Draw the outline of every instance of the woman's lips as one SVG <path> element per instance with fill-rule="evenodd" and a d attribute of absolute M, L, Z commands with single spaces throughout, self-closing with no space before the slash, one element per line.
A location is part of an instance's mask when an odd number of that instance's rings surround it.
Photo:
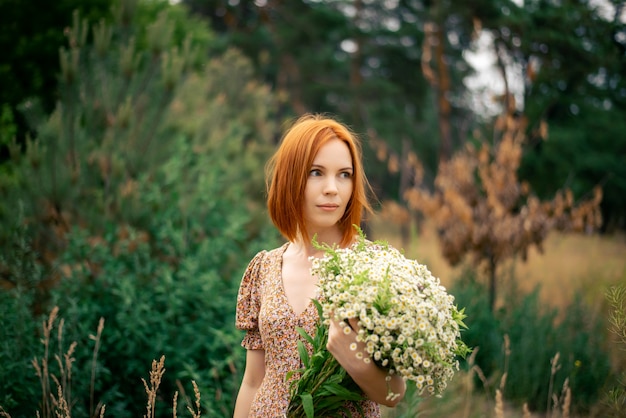
<path fill-rule="evenodd" d="M 339 206 L 335 204 L 325 204 L 323 205 L 318 205 L 318 206 L 321 210 L 328 211 L 332 211 L 336 210 Z"/>

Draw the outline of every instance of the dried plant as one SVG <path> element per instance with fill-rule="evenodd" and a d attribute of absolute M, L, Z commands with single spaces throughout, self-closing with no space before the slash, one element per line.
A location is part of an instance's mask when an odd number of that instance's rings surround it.
<path fill-rule="evenodd" d="M 191 405 L 187 404 L 187 409 L 190 413 L 193 418 L 200 418 L 201 416 L 200 392 L 198 387 L 195 381 L 191 381 L 194 389 L 195 399 L 195 403 L 193 408 L 193 410 Z"/>
<path fill-rule="evenodd" d="M 40 381 L 42 390 L 41 409 L 35 413 L 37 418 L 71 418 L 72 414 L 71 392 L 72 366 L 75 360 L 73 356 L 77 343 L 72 341 L 67 351 L 63 352 L 63 337 L 64 319 L 59 320 L 57 332 L 57 341 L 59 353 L 54 356 L 59 369 L 59 377 L 49 371 L 49 363 L 51 335 L 59 313 L 59 308 L 55 307 L 51 311 L 47 320 L 43 322 L 43 334 L 42 343 L 44 347 L 44 355 L 40 358 L 34 358 L 31 363 Z M 146 408 L 147 412 L 144 418 L 155 418 L 155 409 L 158 389 L 161 383 L 165 370 L 164 366 L 165 356 L 162 356 L 159 361 L 153 360 L 150 375 L 150 385 L 142 377 L 142 381 L 148 397 Z M 97 367 L 97 357 L 104 325 L 104 319 L 100 318 L 96 334 L 88 337 L 95 342 L 92 360 L 92 372 L 90 382 L 90 416 L 104 418 L 106 407 L 103 403 L 94 403 L 94 391 Z M 194 392 L 194 403 L 186 397 L 187 409 L 193 418 L 201 418 L 201 394 L 196 382 L 192 381 Z M 176 413 L 178 400 L 178 392 L 175 392 L 173 400 L 173 418 L 177 417 Z M 10 414 L 0 405 L 0 418 L 11 418 Z M 51 380 L 56 386 L 56 394 L 51 391 Z M 182 385 L 177 381 L 178 386 L 182 389 Z"/>
<path fill-rule="evenodd" d="M 451 265 L 461 263 L 466 254 L 472 254 L 476 265 L 485 266 L 489 275 L 490 303 L 494 307 L 496 294 L 496 269 L 504 259 L 519 255 L 525 261 L 530 247 L 535 246 L 541 252 L 543 242 L 550 230 L 577 231 L 593 231 L 601 225 L 602 220 L 599 205 L 603 196 L 600 188 L 594 189 L 592 197 L 582 202 L 575 202 L 571 190 L 558 191 L 552 200 L 543 202 L 533 195 L 528 184 L 518 179 L 517 173 L 521 160 L 527 122 L 525 117 L 506 112 L 496 120 L 494 140 L 490 143 L 479 138 L 479 147 L 469 144 L 449 160 L 440 163 L 432 192 L 422 185 L 421 168 L 415 165 L 414 186 L 404 191 L 403 197 L 410 209 L 420 212 L 433 221 L 437 228 L 443 255 Z"/>
<path fill-rule="evenodd" d="M 67 351 L 63 352 L 63 334 L 64 320 L 60 319 L 57 330 L 57 342 L 59 353 L 54 355 L 59 371 L 59 376 L 50 372 L 49 364 L 50 360 L 50 348 L 51 334 L 58 316 L 59 308 L 55 306 L 50 313 L 47 321 L 42 322 L 43 334 L 42 343 L 44 347 L 44 355 L 40 358 L 34 358 L 31 363 L 40 381 L 42 392 L 41 411 L 37 411 L 37 417 L 41 416 L 45 418 L 57 417 L 58 418 L 71 418 L 71 405 L 70 401 L 71 395 L 72 365 L 75 359 L 73 356 L 76 346 L 76 342 L 72 342 Z M 56 395 L 52 392 L 50 380 L 52 380 L 57 388 Z"/>
<path fill-rule="evenodd" d="M 193 386 L 193 390 L 195 399 L 193 403 L 185 391 L 185 389 L 180 381 L 181 380 L 176 380 L 176 385 L 180 391 L 187 405 L 187 409 L 193 418 L 200 418 L 201 414 L 200 397 L 200 389 L 198 389 L 198 385 L 195 380 L 190 381 Z M 176 399 L 178 396 L 178 391 L 175 394 Z M 176 412 L 176 406 L 174 406 L 174 412 Z"/>
<path fill-rule="evenodd" d="M 90 335 L 89 338 L 95 341 L 95 345 L 93 351 L 92 362 L 90 392 L 90 411 L 93 415 L 91 416 L 96 416 L 96 409 L 94 409 L 94 400 L 95 380 L 97 368 L 97 357 L 100 345 L 101 337 L 104 326 L 104 318 L 100 318 L 98 326 L 96 335 Z M 104 407 L 101 407 L 101 414 L 105 413 L 104 412 Z"/>
<path fill-rule="evenodd" d="M 50 338 L 50 334 L 59 311 L 58 307 L 54 307 L 50 313 L 47 321 L 44 321 L 42 326 L 43 332 L 42 344 L 44 345 L 44 353 L 41 362 L 36 358 L 32 359 L 32 364 L 40 381 L 42 390 L 41 411 L 42 416 L 46 418 L 51 417 L 50 392 L 50 377 L 48 365 Z"/>
<path fill-rule="evenodd" d="M 60 319 L 57 326 L 57 345 L 58 353 L 53 356 L 58 369 L 58 376 L 50 371 L 50 365 L 51 335 L 57 319 L 59 311 L 59 307 L 54 307 L 51 311 L 47 320 L 43 322 L 41 342 L 44 348 L 42 358 L 35 357 L 31 362 L 36 374 L 39 379 L 42 392 L 40 408 L 36 413 L 36 417 L 51 418 L 70 418 L 72 414 L 71 388 L 72 384 L 72 368 L 75 360 L 74 355 L 77 345 L 76 341 L 69 344 L 68 350 L 64 351 L 63 333 L 65 320 Z M 94 351 L 91 384 L 91 394 L 93 394 L 93 388 L 95 384 L 95 364 L 104 322 L 101 318 L 96 337 L 92 335 L 89 337 L 97 342 Z M 99 403 L 96 408 L 91 408 L 91 417 L 104 417 L 105 406 Z M 10 417 L 10 415 L 0 407 L 0 417 Z M 52 393 L 51 380 L 56 386 L 56 393 Z"/>
<path fill-rule="evenodd" d="M 51 396 L 53 404 L 55 408 L 55 414 L 56 418 L 71 418 L 70 406 L 65 396 L 61 385 L 57 385 L 57 397 Z"/>
<path fill-rule="evenodd" d="M 557 371 L 562 367 L 559 363 L 560 354 L 561 353 L 557 352 L 550 362 L 551 366 L 551 370 L 549 382 L 548 394 L 548 398 L 546 408 L 546 413 L 548 414 L 551 408 L 550 407 L 551 402 L 554 402 L 555 408 L 558 404 L 558 399 L 555 401 L 553 398 L 553 390 L 554 378 Z"/>
<path fill-rule="evenodd" d="M 474 347 L 470 355 L 467 360 L 468 367 L 468 372 L 465 376 L 464 380 L 465 392 L 465 397 L 463 417 L 468 417 L 470 414 L 470 409 L 472 402 L 472 395 L 474 387 L 474 376 L 475 368 L 479 368 L 475 364 L 475 360 L 480 347 Z"/>
<path fill-rule="evenodd" d="M 563 386 L 561 408 L 561 414 L 562 418 L 570 418 L 570 409 L 572 397 L 571 390 L 569 386 L 569 379 L 566 379 Z"/>
<path fill-rule="evenodd" d="M 504 409 L 503 402 L 502 393 L 500 389 L 496 390 L 495 402 L 495 406 L 494 410 L 496 418 L 504 418 Z"/>
<path fill-rule="evenodd" d="M 161 356 L 159 363 L 155 360 L 152 361 L 152 367 L 150 373 L 150 387 L 144 378 L 142 380 L 146 393 L 148 396 L 148 400 L 146 408 L 147 413 L 143 418 L 155 418 L 155 406 L 157 398 L 157 393 L 165 370 L 164 366 L 165 356 Z"/>
<path fill-rule="evenodd" d="M 500 385 L 500 389 L 503 391 L 505 386 L 509 368 L 509 361 L 511 352 L 510 345 L 510 338 L 508 334 L 505 334 L 503 338 L 504 338 L 504 372 L 501 378 Z"/>

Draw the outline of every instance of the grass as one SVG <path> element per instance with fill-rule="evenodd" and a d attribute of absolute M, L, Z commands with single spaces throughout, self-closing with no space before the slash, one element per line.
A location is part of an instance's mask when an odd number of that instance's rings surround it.
<path fill-rule="evenodd" d="M 611 305 L 607 300 L 607 293 L 616 286 L 626 287 L 626 235 L 622 233 L 610 236 L 588 235 L 569 233 L 551 232 L 543 244 L 544 251 L 540 252 L 535 248 L 530 249 L 526 262 L 519 258 L 509 260 L 501 265 L 498 277 L 506 278 L 497 284 L 502 291 L 511 287 L 510 280 L 515 280 L 515 288 L 522 292 L 530 292 L 539 285 L 541 300 L 548 306 L 563 308 L 571 304 L 577 293 L 581 295 L 586 305 L 594 308 L 596 314 L 611 318 Z M 442 399 L 426 398 L 419 404 L 417 417 L 437 417 L 462 418 L 479 417 L 536 418 L 540 417 L 561 418 L 570 417 L 571 390 L 567 387 L 552 389 L 556 406 L 549 413 L 535 414 L 525 409 L 511 407 L 501 395 L 506 378 L 491 395 L 475 390 L 473 375 L 481 375 L 481 370 L 473 366 L 468 372 L 458 372 Z M 400 227 L 387 219 L 375 218 L 372 222 L 371 238 L 387 240 L 396 247 L 404 249 L 407 255 L 427 265 L 433 274 L 440 278 L 443 285 L 450 288 L 468 265 L 451 266 L 442 256 L 435 228 L 426 222 L 418 233 L 415 228 L 403 234 Z M 613 362 L 616 370 L 625 370 L 624 346 L 614 345 Z M 386 410 L 384 417 L 390 418 L 414 416 Z M 557 369 L 558 356 L 549 370 L 551 381 Z M 619 329 L 615 333 L 619 336 Z"/>
<path fill-rule="evenodd" d="M 72 399 L 71 395 L 72 379 L 72 363 L 76 360 L 73 356 L 76 342 L 72 342 L 64 353 L 62 349 L 64 322 L 62 318 L 57 322 L 59 311 L 58 307 L 54 307 L 50 313 L 47 321 L 42 324 L 42 337 L 43 353 L 42 357 L 32 359 L 32 365 L 40 381 L 42 396 L 39 404 L 41 409 L 37 411 L 37 418 L 72 418 Z M 165 356 L 161 356 L 159 361 L 153 359 L 148 381 L 141 377 L 147 398 L 145 418 L 156 418 L 155 407 L 158 400 L 158 390 L 165 372 Z M 105 321 L 101 318 L 95 335 L 90 335 L 91 339 L 95 340 L 95 347 L 93 351 L 90 399 L 90 417 L 105 418 L 106 405 L 99 403 L 94 406 L 93 390 L 96 378 L 96 363 Z M 187 405 L 186 409 L 192 418 L 201 418 L 201 395 L 196 382 L 192 380 L 195 398 L 193 402 L 188 398 L 179 382 L 179 388 Z M 175 391 L 172 403 L 172 417 L 177 418 L 178 400 L 179 391 Z M 55 332 L 59 347 L 59 353 L 51 353 L 50 348 Z M 0 404 L 0 418 L 12 418 L 10 414 Z M 56 374 L 49 369 L 52 361 L 57 362 L 58 370 Z"/>
<path fill-rule="evenodd" d="M 543 254 L 538 252 L 533 246 L 529 252 L 527 261 L 516 259 L 510 260 L 501 266 L 501 277 L 515 277 L 519 290 L 529 292 L 539 285 L 542 300 L 555 307 L 562 307 L 570 304 L 576 291 L 581 291 L 591 306 L 604 304 L 604 296 L 608 287 L 626 283 L 626 234 L 607 236 L 552 232 L 545 241 Z M 411 231 L 409 240 L 402 240 L 399 226 L 376 217 L 372 222 L 373 238 L 386 240 L 398 248 L 403 248 L 408 256 L 426 264 L 434 275 L 439 277 L 444 286 L 450 287 L 456 277 L 460 275 L 465 266 L 450 266 L 441 254 L 434 227 L 426 222 L 420 232 Z"/>
<path fill-rule="evenodd" d="M 474 359 L 476 351 L 468 359 L 469 369 L 465 371 L 459 371 L 451 381 L 449 387 L 440 398 L 427 397 L 415 403 L 415 407 L 402 410 L 402 405 L 396 410 L 388 409 L 383 407 L 383 418 L 404 418 L 435 417 L 458 418 L 488 417 L 499 418 L 572 418 L 570 411 L 572 393 L 566 380 L 562 388 L 552 388 L 549 392 L 554 394 L 551 400 L 553 405 L 548 407 L 548 413 L 532 413 L 525 404 L 520 408 L 515 408 L 508 404 L 502 395 L 508 382 L 506 373 L 499 379 L 498 386 L 491 397 L 487 395 L 488 391 L 476 391 L 474 377 L 477 376 L 485 388 L 491 387 L 479 367 L 474 364 Z M 551 383 L 559 367 L 559 353 L 552 358 L 551 364 L 550 377 Z M 506 340 L 504 344 L 507 357 L 509 353 Z"/>
<path fill-rule="evenodd" d="M 527 262 L 513 260 L 503 267 L 504 271 L 513 272 L 506 277 L 514 277 L 520 290 L 528 291 L 541 284 L 541 296 L 545 302 L 556 307 L 568 306 L 576 292 L 581 290 L 590 306 L 603 306 L 598 313 L 608 316 L 615 328 L 614 332 L 626 347 L 626 316 L 620 310 L 626 299 L 617 295 L 612 317 L 611 306 L 607 306 L 606 290 L 613 286 L 626 286 L 626 236 L 618 235 L 609 237 L 553 233 L 546 240 L 543 254 L 531 250 Z M 383 409 L 384 418 L 432 417 L 467 418 L 477 417 L 512 418 L 570 418 L 569 405 L 573 395 L 566 385 L 562 388 L 552 388 L 555 407 L 547 414 L 534 414 L 523 408 L 512 408 L 500 394 L 507 383 L 505 373 L 491 396 L 475 390 L 476 375 L 485 387 L 490 387 L 478 367 L 474 366 L 457 374 L 441 399 L 433 398 L 406 400 L 411 404 L 408 411 Z M 64 352 L 49 353 L 50 340 L 55 337 L 52 329 L 56 327 L 56 337 L 61 343 L 63 336 L 63 319 L 56 323 L 58 311 L 54 309 L 43 326 L 43 357 L 32 360 L 42 387 L 41 410 L 38 416 L 67 418 L 71 417 L 71 371 L 74 343 Z M 403 248 L 408 256 L 428 265 L 433 274 L 441 279 L 444 286 L 450 286 L 463 268 L 449 266 L 439 252 L 435 229 L 426 224 L 418 236 L 414 231 L 408 240 L 402 241 L 399 227 L 379 219 L 374 219 L 371 239 L 385 239 L 398 248 Z M 142 379 L 147 397 L 145 418 L 153 418 L 158 389 L 165 369 L 163 356 L 159 361 L 153 360 L 149 381 Z M 200 392 L 193 381 L 195 400 L 191 401 L 180 388 L 189 414 L 195 418 L 201 417 Z M 100 321 L 96 334 L 90 337 L 96 341 L 92 360 L 94 373 L 91 377 L 91 386 L 95 381 L 95 367 L 103 325 Z M 105 405 L 96 402 L 92 392 L 90 402 L 91 416 L 105 417 Z M 558 366 L 558 353 L 553 360 L 550 372 L 551 383 Z M 53 375 L 48 367 L 51 360 L 58 364 L 59 375 Z M 178 391 L 172 401 L 174 418 L 177 412 Z M 10 418 L 9 414 L 0 407 L 0 417 Z M 620 370 L 626 369 L 622 350 Z M 617 396 L 626 397 L 622 390 Z"/>

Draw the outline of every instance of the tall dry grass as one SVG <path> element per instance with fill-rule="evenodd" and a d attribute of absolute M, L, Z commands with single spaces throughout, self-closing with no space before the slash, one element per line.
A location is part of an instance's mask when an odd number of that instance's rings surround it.
<path fill-rule="evenodd" d="M 529 251 L 528 260 L 516 259 L 503 263 L 497 275 L 504 280 L 509 280 L 513 277 L 519 290 L 529 292 L 539 284 L 541 300 L 554 307 L 562 307 L 570 305 L 577 290 L 582 292 L 590 306 L 605 306 L 605 292 L 610 286 L 626 284 L 626 234 L 617 234 L 609 236 L 576 234 L 572 233 L 551 232 L 544 243 L 544 251 L 540 254 L 535 247 Z M 428 222 L 424 222 L 418 231 L 413 227 L 405 240 L 400 226 L 375 216 L 372 220 L 372 238 L 386 240 L 398 248 L 403 248 L 408 255 L 427 265 L 433 274 L 439 278 L 448 288 L 468 264 L 452 267 L 442 255 L 434 226 Z"/>
<path fill-rule="evenodd" d="M 577 290 L 581 290 L 591 302 L 603 300 L 611 286 L 626 286 L 626 236 L 603 237 L 553 233 L 547 238 L 544 254 L 531 253 L 527 263 L 513 262 L 504 268 L 513 272 L 521 290 L 531 290 L 537 283 L 542 285 L 541 294 L 545 301 L 557 307 L 567 305 Z M 566 381 L 560 390 L 553 388 L 552 382 L 559 367 L 559 353 L 555 353 L 550 366 L 550 388 L 546 414 L 538 415 L 531 413 L 525 404 L 521 410 L 510 408 L 502 394 L 507 383 L 509 345 L 506 336 L 502 346 L 505 354 L 505 367 L 496 389 L 473 361 L 476 351 L 468 359 L 469 368 L 467 372 L 459 372 L 448 391 L 460 394 L 441 411 L 435 411 L 430 399 L 420 404 L 420 416 L 467 418 L 478 416 L 501 418 L 571 418 L 570 407 L 573 394 Z M 43 357 L 33 359 L 33 367 L 39 378 L 42 392 L 37 418 L 72 418 L 71 398 L 73 352 L 77 344 L 73 341 L 64 352 L 63 330 L 64 320 L 58 320 L 58 308 L 54 308 L 43 325 Z M 463 267 L 450 267 L 440 253 L 434 229 L 426 223 L 419 234 L 413 233 L 408 240 L 403 240 L 399 228 L 380 219 L 374 219 L 372 238 L 388 240 L 393 245 L 406 251 L 407 255 L 429 266 L 430 270 L 448 287 L 459 276 Z M 148 381 L 142 378 L 147 397 L 145 418 L 154 418 L 158 389 L 165 371 L 165 357 L 153 361 Z M 92 417 L 105 417 L 106 406 L 93 399 L 96 377 L 96 364 L 104 322 L 101 318 L 95 335 L 89 335 L 95 342 L 92 360 L 90 411 Z M 179 381 L 179 389 L 187 405 L 187 410 L 193 418 L 201 418 L 201 396 L 196 382 L 192 381 L 194 392 L 193 402 L 185 393 Z M 619 311 L 621 304 L 610 318 L 622 343 L 626 343 L 626 316 Z M 478 394 L 474 389 L 474 376 L 478 377 L 489 395 Z M 179 392 L 174 392 L 172 417 L 177 418 Z M 52 355 L 50 349 L 55 327 L 58 351 Z M 56 362 L 58 371 L 55 375 L 50 370 L 50 361 Z M 10 414 L 0 406 L 0 417 L 11 418 Z M 395 416 L 393 411 L 384 410 L 384 417 L 391 418 Z M 626 304 L 626 299 L 617 295 L 615 303 Z"/>
<path fill-rule="evenodd" d="M 507 335 L 503 342 L 504 361 L 505 365 L 504 370 L 498 381 L 497 387 L 493 387 L 493 382 L 489 381 L 479 366 L 475 364 L 476 350 L 467 358 L 468 366 L 467 371 L 459 371 L 444 394 L 442 399 L 431 397 L 424 398 L 415 410 L 403 411 L 399 413 L 395 410 L 383 407 L 382 414 L 384 418 L 472 418 L 476 417 L 487 418 L 573 418 L 570 412 L 572 393 L 567 379 L 560 390 L 550 388 L 548 401 L 548 410 L 544 413 L 532 413 L 525 402 L 521 408 L 517 408 L 508 403 L 503 394 L 507 384 L 514 384 L 507 381 L 507 369 L 509 365 L 510 347 Z M 559 356 L 558 352 L 551 361 L 550 378 L 552 381 L 559 368 Z M 478 391 L 475 386 L 476 376 L 483 386 L 484 391 Z"/>
<path fill-rule="evenodd" d="M 611 290 L 617 286 L 626 287 L 626 234 L 607 236 L 551 232 L 545 241 L 542 254 L 534 248 L 529 252 L 527 262 L 516 259 L 503 263 L 497 275 L 504 281 L 515 281 L 515 286 L 501 286 L 501 289 L 514 288 L 522 292 L 529 292 L 540 286 L 540 298 L 546 305 L 563 309 L 572 303 L 576 294 L 581 294 L 587 305 L 596 308 L 596 315 L 602 315 L 617 324 L 615 334 L 626 342 L 626 314 L 615 316 L 616 310 L 611 311 L 610 300 Z M 510 406 L 503 397 L 506 380 L 507 359 L 499 386 L 495 389 L 473 361 L 475 352 L 468 359 L 469 369 L 458 373 L 448 390 L 456 395 L 441 402 L 429 398 L 420 405 L 420 417 L 468 418 L 475 417 L 516 418 L 569 418 L 573 416 L 570 409 L 573 395 L 567 379 L 562 388 L 554 388 L 553 380 L 560 367 L 559 353 L 555 353 L 547 372 L 550 380 L 549 396 L 546 400 L 547 412 L 542 414 L 532 413 L 525 403 L 521 409 Z M 373 217 L 371 224 L 371 238 L 386 240 L 398 248 L 404 249 L 407 255 L 427 265 L 433 274 L 441 279 L 443 286 L 450 288 L 471 262 L 452 267 L 442 256 L 435 227 L 426 221 L 419 228 L 410 228 L 408 233 L 388 219 Z M 613 347 L 613 362 L 617 370 L 626 370 L 626 357 L 623 350 Z M 476 376 L 486 390 L 478 392 L 474 386 Z M 386 409 L 386 418 L 392 418 L 398 416 Z M 509 353 L 507 342 L 503 341 L 503 353 Z"/>
<path fill-rule="evenodd" d="M 63 351 L 64 344 L 63 337 L 64 320 L 59 318 L 59 307 L 54 307 L 42 325 L 42 334 L 43 356 L 32 359 L 32 365 L 40 383 L 41 389 L 40 409 L 36 413 L 36 418 L 71 418 L 73 401 L 71 396 L 72 378 L 72 365 L 75 360 L 73 356 L 77 342 L 72 342 L 66 351 Z M 142 418 L 156 418 L 155 408 L 158 397 L 158 390 L 165 372 L 165 355 L 158 360 L 153 360 L 151 369 L 149 373 L 149 382 L 141 378 L 147 396 L 146 407 L 146 413 Z M 97 358 L 105 319 L 101 318 L 98 325 L 96 334 L 89 336 L 95 343 L 92 355 L 90 386 L 90 417 L 105 418 L 106 406 L 102 402 L 95 403 L 94 394 Z M 192 380 L 195 398 L 193 402 L 187 397 L 181 384 L 177 383 L 187 403 L 187 410 L 192 418 L 201 418 L 201 395 L 196 382 Z M 172 413 L 173 418 L 177 418 L 178 398 L 179 391 L 175 391 L 172 403 L 173 408 Z M 50 351 L 52 339 L 54 336 L 55 326 L 58 352 L 53 354 Z M 0 404 L 0 418 L 12 418 L 10 414 Z M 52 360 L 56 361 L 58 373 L 51 372 L 50 366 Z"/>

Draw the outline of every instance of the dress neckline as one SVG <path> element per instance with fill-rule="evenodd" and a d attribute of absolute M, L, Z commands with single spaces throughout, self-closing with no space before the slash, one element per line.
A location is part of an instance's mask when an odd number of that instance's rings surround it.
<path fill-rule="evenodd" d="M 319 296 L 319 289 L 314 292 L 313 298 L 310 299 L 303 310 L 301 312 L 297 313 L 288 298 L 286 292 L 283 276 L 283 267 L 284 255 L 291 242 L 288 242 L 283 245 L 279 254 L 278 273 L 280 292 L 289 311 L 294 318 L 299 318 L 308 312 L 314 304 L 313 303 L 313 299 L 317 299 Z"/>

